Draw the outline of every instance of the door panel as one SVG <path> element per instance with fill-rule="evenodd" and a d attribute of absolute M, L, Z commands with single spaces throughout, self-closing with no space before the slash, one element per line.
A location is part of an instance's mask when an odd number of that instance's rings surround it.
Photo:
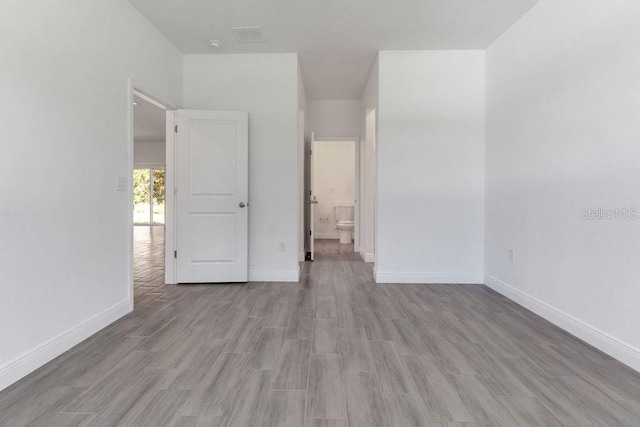
<path fill-rule="evenodd" d="M 177 256 L 178 283 L 195 283 L 246 282 L 248 276 L 248 114 L 243 112 L 195 111 L 179 110 L 176 114 L 177 129 L 176 148 L 177 226 L 176 230 Z"/>
<path fill-rule="evenodd" d="M 317 203 L 315 192 L 314 183 L 314 161 L 315 139 L 314 132 L 311 132 L 310 149 L 310 197 L 309 202 L 310 210 L 309 214 L 310 234 L 310 259 L 313 261 L 315 258 L 315 213 L 315 206 Z"/>

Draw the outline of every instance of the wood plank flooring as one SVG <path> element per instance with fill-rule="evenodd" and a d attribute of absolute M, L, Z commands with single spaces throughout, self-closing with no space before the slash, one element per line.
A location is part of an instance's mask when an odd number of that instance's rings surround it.
<path fill-rule="evenodd" d="M 139 307 L 166 295 L 165 294 L 164 265 L 164 226 L 134 226 L 133 234 L 134 246 L 134 306 Z"/>
<path fill-rule="evenodd" d="M 414 426 L 640 426 L 640 375 L 482 285 L 376 285 L 372 280 L 372 266 L 359 260 L 350 247 L 333 241 L 318 241 L 317 261 L 303 263 L 300 283 L 252 283 L 241 285 L 160 285 L 157 276 L 137 288 L 156 287 L 140 296 L 159 294 L 136 303 L 135 311 L 0 393 L 0 426 L 301 426 L 305 427 Z M 151 233 L 147 243 L 151 253 L 162 246 Z M 137 278 L 156 265 L 149 261 L 147 268 L 136 269 Z"/>

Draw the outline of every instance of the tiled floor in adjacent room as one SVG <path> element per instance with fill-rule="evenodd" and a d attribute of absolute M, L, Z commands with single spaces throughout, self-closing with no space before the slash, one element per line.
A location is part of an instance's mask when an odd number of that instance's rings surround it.
<path fill-rule="evenodd" d="M 140 307 L 165 295 L 164 258 L 164 238 L 165 226 L 135 226 L 133 231 L 134 249 L 134 262 L 133 266 L 134 274 L 134 302 L 136 307 Z"/>
<path fill-rule="evenodd" d="M 89 426 L 384 426 L 640 426 L 640 375 L 487 288 L 479 285 L 378 285 L 372 281 L 372 266 L 360 261 L 350 246 L 331 241 L 318 241 L 317 261 L 304 263 L 300 283 L 254 283 L 239 285 L 161 285 L 159 273 L 152 273 L 144 285 L 137 286 L 136 310 L 0 394 L 0 426 Z M 143 279 L 146 271 L 158 266 L 153 262 L 136 264 L 136 278 Z M 148 242 L 151 253 L 162 246 L 152 233 Z M 140 242 L 135 250 L 145 250 Z"/>

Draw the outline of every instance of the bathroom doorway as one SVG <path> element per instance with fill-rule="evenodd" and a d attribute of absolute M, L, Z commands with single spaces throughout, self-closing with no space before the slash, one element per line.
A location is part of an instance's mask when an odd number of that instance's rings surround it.
<path fill-rule="evenodd" d="M 352 251 L 357 251 L 359 234 L 359 205 L 356 195 L 360 194 L 360 157 L 358 140 L 353 138 L 316 139 L 312 138 L 310 142 L 309 195 L 308 205 L 309 243 L 307 247 L 307 260 L 313 260 L 316 240 L 333 240 L 341 243 L 342 251 L 346 248 Z"/>

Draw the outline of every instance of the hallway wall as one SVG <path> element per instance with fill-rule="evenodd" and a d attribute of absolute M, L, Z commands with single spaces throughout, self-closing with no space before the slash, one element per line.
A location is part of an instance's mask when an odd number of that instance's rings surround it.
<path fill-rule="evenodd" d="M 360 100 L 338 100 L 307 100 L 307 118 L 308 122 L 306 126 L 309 132 L 314 131 L 316 139 L 325 138 L 335 138 L 356 137 L 360 136 Z"/>
<path fill-rule="evenodd" d="M 382 51 L 379 57 L 379 97 L 377 155 L 378 169 L 378 195 L 376 257 L 376 279 L 382 283 L 479 283 L 483 282 L 484 202 L 484 164 L 485 52 L 480 50 L 456 51 Z"/>

